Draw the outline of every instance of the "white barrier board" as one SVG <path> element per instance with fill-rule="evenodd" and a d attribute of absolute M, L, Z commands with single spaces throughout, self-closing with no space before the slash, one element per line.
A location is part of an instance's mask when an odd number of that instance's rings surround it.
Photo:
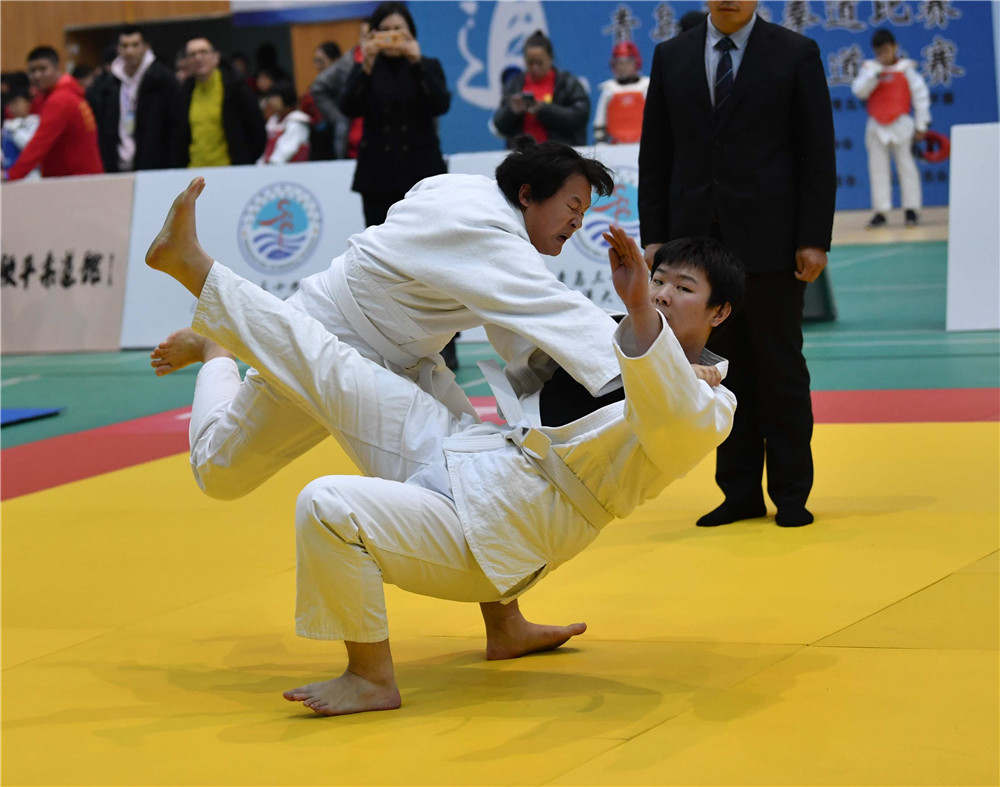
<path fill-rule="evenodd" d="M 947 294 L 946 329 L 950 331 L 967 330 L 1000 330 L 1000 182 L 1000 123 L 952 126 L 951 133 Z"/>
<path fill-rule="evenodd" d="M 345 252 L 347 237 L 364 229 L 360 196 L 350 190 L 355 162 L 333 161 L 261 167 L 253 166 L 139 172 L 136 176 L 132 230 L 128 251 L 128 275 L 120 340 L 122 348 L 153 347 L 175 329 L 191 324 L 196 300 L 172 279 L 147 267 L 144 262 L 145 251 L 161 227 L 173 200 L 197 174 L 205 177 L 206 187 L 197 204 L 197 231 L 202 247 L 217 260 L 249 280 L 283 298 L 291 294 L 301 278 L 325 269 L 333 258 Z"/>
<path fill-rule="evenodd" d="M 4 183 L 2 190 L 2 331 L 2 353 L 118 351 L 126 275 L 126 264 L 134 178 L 131 174 L 100 177 L 54 178 L 42 181 Z"/>

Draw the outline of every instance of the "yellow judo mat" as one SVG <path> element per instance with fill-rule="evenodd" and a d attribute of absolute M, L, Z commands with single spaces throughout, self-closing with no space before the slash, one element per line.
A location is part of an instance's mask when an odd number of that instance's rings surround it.
<path fill-rule="evenodd" d="M 998 425 L 994 423 L 818 426 L 813 442 L 818 473 L 810 506 L 818 518 L 811 527 L 786 530 L 763 518 L 707 531 L 692 522 L 719 501 L 710 459 L 627 520 L 611 524 L 591 547 L 527 594 L 520 605 L 530 620 L 558 623 L 586 620 L 590 630 L 559 651 L 506 662 L 486 662 L 478 608 L 386 590 L 402 707 L 399 711 L 334 718 L 319 717 L 280 698 L 281 690 L 339 673 L 345 664 L 341 644 L 303 640 L 294 636 L 294 500 L 299 489 L 316 476 L 352 470 L 331 440 L 251 495 L 234 503 L 213 502 L 198 492 L 183 454 L 3 503 L 2 608 L 2 781 L 3 785 L 997 785 L 998 781 Z"/>

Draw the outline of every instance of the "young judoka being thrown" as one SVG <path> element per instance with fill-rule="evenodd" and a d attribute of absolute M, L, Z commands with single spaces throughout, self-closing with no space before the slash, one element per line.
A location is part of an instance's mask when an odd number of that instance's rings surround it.
<path fill-rule="evenodd" d="M 677 241 L 660 248 L 651 278 L 637 245 L 617 226 L 606 235 L 614 286 L 629 312 L 611 339 L 624 382 L 624 399 L 607 403 L 595 399 L 579 418 L 558 427 L 541 423 L 539 402 L 518 399 L 498 366 L 484 368 L 507 424 L 477 423 L 457 417 L 417 385 L 366 359 L 314 320 L 213 261 L 200 247 L 195 232 L 195 201 L 205 183 L 198 177 L 177 199 L 146 257 L 148 265 L 172 276 L 199 299 L 192 327 L 206 339 L 201 355 L 206 365 L 235 363 L 232 353 L 248 363 L 348 445 L 366 476 L 329 476 L 314 480 L 300 493 L 296 507 L 297 549 L 296 630 L 303 637 L 344 640 L 349 663 L 340 676 L 289 690 L 283 696 L 326 716 L 398 708 L 401 701 L 393 670 L 382 585 L 386 582 L 422 595 L 481 604 L 487 625 L 487 656 L 502 658 L 556 647 L 584 627 L 545 627 L 527 623 L 518 610 L 517 597 L 587 546 L 612 519 L 624 517 L 693 467 L 729 435 L 736 403 L 731 391 L 698 378 L 692 363 L 714 366 L 722 378 L 726 361 L 704 351 L 705 341 L 743 299 L 743 273 L 734 256 L 709 238 Z"/>

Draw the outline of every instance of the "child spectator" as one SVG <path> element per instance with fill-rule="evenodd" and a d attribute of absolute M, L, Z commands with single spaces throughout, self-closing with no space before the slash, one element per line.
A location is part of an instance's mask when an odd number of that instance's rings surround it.
<path fill-rule="evenodd" d="M 267 142 L 263 153 L 257 164 L 280 164 L 309 160 L 310 117 L 298 108 L 295 90 L 291 82 L 279 80 L 263 96 L 266 124 Z"/>
<path fill-rule="evenodd" d="M 913 60 L 900 58 L 898 44 L 890 31 L 881 28 L 873 35 L 872 44 L 876 59 L 865 61 L 852 85 L 852 92 L 859 98 L 867 101 L 868 120 L 865 137 L 868 160 L 872 207 L 875 212 L 868 224 L 869 228 L 886 226 L 886 215 L 891 209 L 890 151 L 895 159 L 906 226 L 917 226 L 922 202 L 920 178 L 911 150 L 914 141 L 922 141 L 931 120 L 929 91 Z"/>
<path fill-rule="evenodd" d="M 17 88 L 10 91 L 6 105 L 10 118 L 3 122 L 1 138 L 2 142 L 2 167 L 5 172 L 15 163 L 21 152 L 30 140 L 39 125 L 39 116 L 30 113 L 31 103 L 28 90 L 24 88 Z M 33 178 L 40 177 L 36 169 L 32 174 Z"/>
<path fill-rule="evenodd" d="M 613 47 L 610 65 L 615 78 L 602 82 L 594 120 L 594 141 L 614 144 L 638 142 L 641 136 L 643 112 L 649 79 L 639 73 L 642 65 L 641 54 L 633 41 L 621 41 Z"/>

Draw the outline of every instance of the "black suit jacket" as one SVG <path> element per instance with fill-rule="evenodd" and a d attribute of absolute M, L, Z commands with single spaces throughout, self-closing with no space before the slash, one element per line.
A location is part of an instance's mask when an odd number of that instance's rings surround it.
<path fill-rule="evenodd" d="M 140 84 L 137 99 L 134 138 L 136 147 L 133 168 L 137 170 L 175 168 L 185 166 L 187 154 L 184 144 L 184 128 L 186 124 L 181 103 L 180 86 L 172 72 L 158 61 L 150 65 Z M 106 173 L 119 171 L 118 158 L 120 108 L 120 80 L 108 71 L 97 79 L 86 94 L 97 121 L 99 149 Z"/>
<path fill-rule="evenodd" d="M 643 246 L 682 237 L 709 235 L 713 222 L 717 220 L 723 241 L 740 256 L 748 273 L 792 270 L 797 246 L 830 247 L 836 186 L 833 121 L 828 88 L 818 47 L 813 40 L 758 18 L 750 35 L 730 97 L 718 115 L 712 109 L 705 68 L 706 22 L 656 47 L 645 106 L 639 158 L 638 205 Z"/>
<path fill-rule="evenodd" d="M 375 59 L 370 76 L 364 73 L 361 64 L 355 64 L 348 77 L 339 101 L 340 109 L 349 117 L 363 117 L 364 123 L 352 188 L 359 193 L 402 195 L 422 179 L 447 172 L 447 168 L 441 152 L 436 119 L 448 111 L 451 99 L 443 69 L 438 59 L 423 57 L 415 64 L 405 58 L 380 55 Z"/>

